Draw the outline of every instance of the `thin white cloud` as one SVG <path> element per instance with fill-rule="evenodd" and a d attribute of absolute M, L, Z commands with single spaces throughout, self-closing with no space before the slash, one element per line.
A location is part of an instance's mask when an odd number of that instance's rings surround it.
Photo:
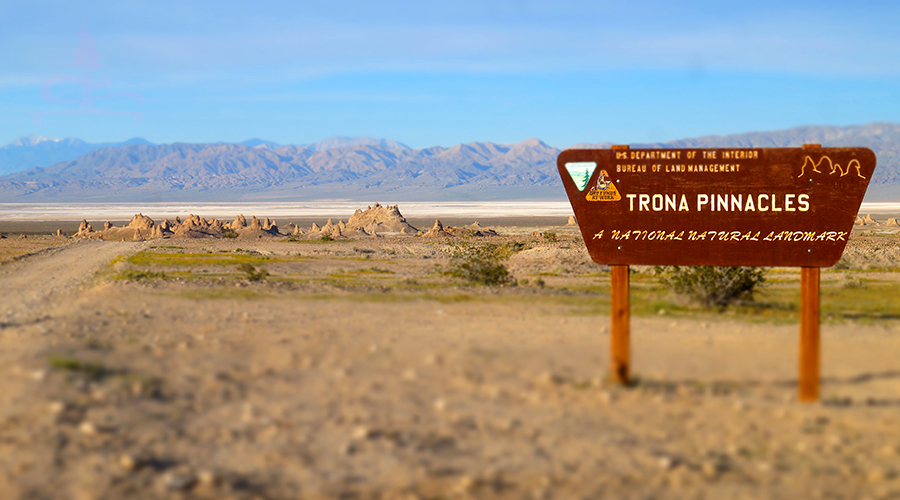
<path fill-rule="evenodd" d="M 170 70 L 186 67 L 204 69 L 253 69 L 276 70 L 288 66 L 301 67 L 311 73 L 363 70 L 438 71 L 546 71 L 608 68 L 615 65 L 630 69 L 667 68 L 680 70 L 699 61 L 709 70 L 864 76 L 900 74 L 899 37 L 876 38 L 847 26 L 843 29 L 828 25 L 794 25 L 776 20 L 737 31 L 729 26 L 716 26 L 695 30 L 642 30 L 639 26 L 619 28 L 613 26 L 594 32 L 572 32 L 562 27 L 523 27 L 445 26 L 433 28 L 414 27 L 365 27 L 330 26 L 279 31 L 231 33 L 228 37 L 197 35 L 122 35 L 107 41 L 112 59 L 137 61 Z"/>
<path fill-rule="evenodd" d="M 247 85 L 329 75 L 378 72 L 543 73 L 589 71 L 710 71 L 848 77 L 900 77 L 900 35 L 888 29 L 878 9 L 835 8 L 831 4 L 801 7 L 761 2 L 750 8 L 695 2 L 677 8 L 663 2 L 636 3 L 633 8 L 621 2 L 470 2 L 452 7 L 392 1 L 382 5 L 314 3 L 303 7 L 262 1 L 249 10 L 236 4 L 190 6 L 150 2 L 135 3 L 126 9 L 109 3 L 87 23 L 104 66 L 154 85 L 204 84 Z M 0 35 L 0 85 L 13 86 L 63 72 L 77 43 L 78 18 L 65 23 L 55 18 L 52 29 L 30 30 L 0 22 L 6 34 Z M 165 23 L 161 22 L 168 5 L 180 15 Z M 58 27 L 71 24 L 69 33 Z"/>

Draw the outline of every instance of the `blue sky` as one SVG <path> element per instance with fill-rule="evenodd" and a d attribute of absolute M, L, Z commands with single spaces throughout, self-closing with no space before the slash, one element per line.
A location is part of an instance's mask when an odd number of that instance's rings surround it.
<path fill-rule="evenodd" d="M 432 2 L 279 1 L 231 2 L 195 2 L 159 0 L 116 2 L 102 0 L 55 2 L 5 0 L 0 3 L 0 145 L 29 134 L 57 137 L 77 137 L 96 143 L 140 136 L 157 143 L 239 141 L 257 137 L 285 144 L 305 144 L 336 135 L 387 137 L 417 148 L 483 140 L 511 144 L 534 136 L 558 148 L 581 142 L 642 142 L 780 129 L 811 124 L 845 125 L 900 120 L 900 9 L 895 2 L 598 2 L 520 0 Z M 139 125 L 127 114 L 43 114 L 38 125 L 31 113 L 76 110 L 80 104 L 49 103 L 41 94 L 42 84 L 59 75 L 80 76 L 80 67 L 71 66 L 84 20 L 103 68 L 92 69 L 92 79 L 109 78 L 109 86 L 92 88 L 92 94 L 139 93 L 144 102 L 126 98 L 93 101 L 95 110 L 145 113 Z M 51 87 L 55 96 L 80 101 L 81 85 L 62 80 Z"/>

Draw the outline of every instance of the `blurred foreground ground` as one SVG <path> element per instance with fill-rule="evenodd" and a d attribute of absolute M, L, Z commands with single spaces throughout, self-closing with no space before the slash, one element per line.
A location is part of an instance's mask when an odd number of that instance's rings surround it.
<path fill-rule="evenodd" d="M 573 228 L 543 228 L 552 238 L 495 228 L 506 237 L 476 240 L 516 246 L 507 264 L 520 285 L 495 289 L 460 284 L 441 274 L 455 241 L 405 237 L 329 242 L 174 240 L 122 243 L 41 238 L 0 240 L 0 396 L 0 497 L 93 499 L 212 498 L 511 498 L 900 498 L 900 248 L 896 234 L 857 234 L 839 267 L 823 272 L 823 403 L 803 405 L 796 402 L 798 275 L 794 270 L 773 270 L 758 303 L 721 313 L 694 309 L 660 288 L 646 269 L 634 274 L 632 353 L 638 384 L 626 389 L 608 382 L 608 273 L 590 262 Z M 258 281 L 241 263 L 270 274 Z"/>

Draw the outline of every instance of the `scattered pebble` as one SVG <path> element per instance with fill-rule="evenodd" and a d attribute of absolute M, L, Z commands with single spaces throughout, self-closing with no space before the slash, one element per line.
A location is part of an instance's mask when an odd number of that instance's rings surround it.
<path fill-rule="evenodd" d="M 353 428 L 351 434 L 352 438 L 356 440 L 360 440 L 371 439 L 377 437 L 380 433 L 376 429 L 372 429 L 365 426 L 357 426 Z"/>
<path fill-rule="evenodd" d="M 615 398 L 614 398 L 613 394 L 608 391 L 601 391 L 598 395 L 599 401 L 604 404 L 608 404 L 614 401 Z"/>
<path fill-rule="evenodd" d="M 473 489 L 476 483 L 475 479 L 468 475 L 462 475 L 457 482 L 457 491 L 461 493 L 467 492 Z"/>
<path fill-rule="evenodd" d="M 537 381 L 542 384 L 547 385 L 553 384 L 557 385 L 565 383 L 566 379 L 562 376 L 556 373 L 549 371 L 541 373 L 537 378 Z"/>
<path fill-rule="evenodd" d="M 428 354 L 424 359 L 425 365 L 443 365 L 443 359 L 440 355 L 432 354 Z"/>
<path fill-rule="evenodd" d="M 138 469 L 140 465 L 137 459 L 131 455 L 127 454 L 122 454 L 119 459 L 119 465 L 124 469 L 129 471 Z"/>
<path fill-rule="evenodd" d="M 712 457 L 702 461 L 701 464 L 701 471 L 705 477 L 713 480 L 730 469 L 730 465 L 726 457 L 719 455 L 721 456 Z"/>
<path fill-rule="evenodd" d="M 197 478 L 200 484 L 207 485 L 212 485 L 216 484 L 218 480 L 218 476 L 214 471 L 210 470 L 200 470 L 197 474 Z"/>
<path fill-rule="evenodd" d="M 501 418 L 496 421 L 494 427 L 500 431 L 507 432 L 519 426 L 521 422 L 517 418 L 509 419 Z"/>
<path fill-rule="evenodd" d="M 189 472 L 174 472 L 167 472 L 161 477 L 160 482 L 164 490 L 172 492 L 179 491 L 186 491 L 193 487 L 196 483 L 196 476 Z"/>
<path fill-rule="evenodd" d="M 867 474 L 867 478 L 869 482 L 876 483 L 884 481 L 886 479 L 887 475 L 884 469 L 876 468 L 877 469 L 870 470 Z"/>
<path fill-rule="evenodd" d="M 61 413 L 65 410 L 67 406 L 65 402 L 59 401 L 51 401 L 48 405 L 48 409 L 51 414 L 57 414 Z"/>

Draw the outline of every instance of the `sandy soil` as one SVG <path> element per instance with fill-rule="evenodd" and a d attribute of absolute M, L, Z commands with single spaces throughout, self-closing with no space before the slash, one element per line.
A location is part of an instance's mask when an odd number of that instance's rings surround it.
<path fill-rule="evenodd" d="M 511 272 L 531 284 L 512 288 L 461 287 L 436 271 L 446 265 L 451 243 L 410 238 L 383 238 L 328 244 L 209 240 L 122 243 L 81 241 L 43 250 L 0 267 L 0 491 L 4 499 L 273 498 L 900 498 L 900 318 L 823 325 L 823 403 L 804 405 L 795 402 L 797 324 L 745 321 L 706 312 L 698 318 L 644 317 L 633 319 L 632 361 L 640 383 L 626 389 L 608 382 L 608 315 L 590 303 L 604 301 L 602 267 L 589 263 L 579 241 L 549 242 L 521 237 L 530 247 L 509 258 Z M 232 265 L 202 260 L 209 259 L 263 259 L 270 278 L 252 282 Z M 165 277 L 120 279 L 126 270 L 164 271 Z M 882 239 L 872 242 L 893 261 L 897 243 Z M 151 267 L 132 257 L 153 254 Z"/>

